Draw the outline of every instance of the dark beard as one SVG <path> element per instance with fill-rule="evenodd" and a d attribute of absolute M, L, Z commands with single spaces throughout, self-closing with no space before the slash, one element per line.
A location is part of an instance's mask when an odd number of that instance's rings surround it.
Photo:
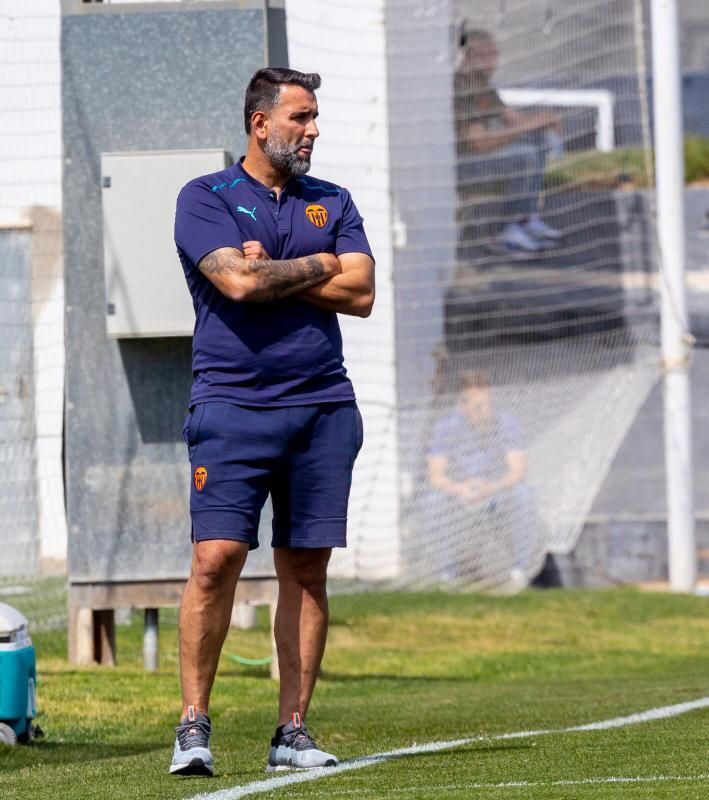
<path fill-rule="evenodd" d="M 274 167 L 286 174 L 296 177 L 304 175 L 310 170 L 310 157 L 305 158 L 298 156 L 297 149 L 302 146 L 302 143 L 294 147 L 291 146 L 282 141 L 277 135 L 273 134 L 264 145 L 264 151 Z"/>

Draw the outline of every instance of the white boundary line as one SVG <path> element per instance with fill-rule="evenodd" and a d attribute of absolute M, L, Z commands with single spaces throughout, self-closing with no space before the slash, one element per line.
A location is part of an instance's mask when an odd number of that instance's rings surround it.
<path fill-rule="evenodd" d="M 214 792 L 195 795 L 189 800 L 237 800 L 243 797 L 272 791 L 290 785 L 312 781 L 371 766 L 404 756 L 430 753 L 464 746 L 475 742 L 517 739 L 564 733 L 606 730 L 675 717 L 692 711 L 709 707 L 709 695 L 692 701 L 655 708 L 629 715 L 565 728 L 521 731 L 486 736 L 480 735 L 452 740 L 433 742 L 377 753 L 358 759 L 343 762 L 336 767 L 315 769 L 291 773 Z M 546 785 L 573 785 L 604 780 L 608 782 L 641 782 L 642 778 L 607 778 L 573 782 L 551 782 L 547 784 L 524 783 L 526 782 L 489 785 L 485 784 L 472 785 L 468 788 L 483 788 Z M 666 779 L 661 776 L 655 776 L 654 780 Z"/>
<path fill-rule="evenodd" d="M 429 784 L 422 787 L 418 785 L 407 786 L 387 787 L 386 794 L 412 793 L 419 789 L 431 791 L 479 790 L 486 789 L 504 789 L 577 786 L 612 784 L 637 784 L 671 782 L 696 782 L 709 780 L 709 773 L 696 775 L 677 775 L 617 776 L 601 777 L 581 779 L 570 779 L 546 781 L 513 781 L 497 783 L 483 783 Z M 355 794 L 364 795 L 371 793 L 380 793 L 375 789 L 369 790 L 360 786 L 356 788 L 331 789 L 310 793 L 308 797 L 331 797 Z"/>

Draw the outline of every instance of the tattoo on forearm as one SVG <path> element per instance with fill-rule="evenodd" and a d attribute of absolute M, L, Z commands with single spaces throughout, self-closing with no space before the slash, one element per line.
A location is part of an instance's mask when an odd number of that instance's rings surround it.
<path fill-rule="evenodd" d="M 243 257 L 235 256 L 232 252 L 221 250 L 215 250 L 200 260 L 198 267 L 205 275 L 216 274 L 223 274 L 240 271 Z"/>
<path fill-rule="evenodd" d="M 315 255 L 302 258 L 280 261 L 258 260 L 247 261 L 246 264 L 258 279 L 258 289 L 252 296 L 252 300 L 257 301 L 275 300 L 311 286 L 322 281 L 325 275 L 325 269 L 320 257 Z"/>
<path fill-rule="evenodd" d="M 256 286 L 249 296 L 251 302 L 260 302 L 276 300 L 321 282 L 327 275 L 320 255 L 316 255 L 295 259 L 285 260 L 245 259 L 232 253 L 217 250 L 204 257 L 197 266 L 207 276 L 211 275 L 248 272 L 256 278 Z"/>

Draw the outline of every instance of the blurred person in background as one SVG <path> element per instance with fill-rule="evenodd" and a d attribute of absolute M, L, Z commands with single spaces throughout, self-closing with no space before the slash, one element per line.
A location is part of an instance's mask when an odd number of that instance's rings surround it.
<path fill-rule="evenodd" d="M 503 181 L 505 198 L 503 226 L 498 236 L 498 242 L 505 250 L 534 253 L 556 245 L 563 233 L 541 220 L 542 194 L 547 157 L 551 151 L 558 155 L 564 151 L 558 133 L 560 119 L 549 111 L 523 112 L 506 106 L 491 83 L 498 61 L 497 45 L 491 34 L 483 30 L 468 30 L 465 26 L 460 35 L 460 49 L 454 84 L 454 100 L 458 161 L 458 185 L 473 191 L 476 184 Z"/>
<path fill-rule="evenodd" d="M 442 565 L 443 577 L 475 577 L 476 564 L 501 564 L 504 570 L 509 570 L 508 578 L 512 589 L 525 586 L 531 559 L 530 552 L 534 515 L 529 488 L 525 484 L 528 460 L 520 422 L 516 417 L 497 408 L 487 376 L 483 372 L 471 371 L 462 374 L 458 405 L 439 420 L 432 435 L 427 461 L 429 486 L 433 489 L 433 505 L 428 508 L 439 520 L 452 519 L 454 528 L 464 527 L 470 535 L 457 546 L 459 556 Z"/>

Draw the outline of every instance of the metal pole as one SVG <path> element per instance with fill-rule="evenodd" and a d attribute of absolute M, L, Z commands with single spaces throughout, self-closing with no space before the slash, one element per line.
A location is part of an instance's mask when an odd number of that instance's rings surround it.
<path fill-rule="evenodd" d="M 694 526 L 689 367 L 691 350 L 685 284 L 684 168 L 678 14 L 676 0 L 652 0 L 652 43 L 657 217 L 660 260 L 661 329 L 664 376 L 664 418 L 669 570 L 671 587 L 675 591 L 691 592 L 695 589 L 697 564 Z"/>
<path fill-rule="evenodd" d="M 159 611 L 155 608 L 145 609 L 145 617 L 143 643 L 144 668 L 148 671 L 157 671 L 159 664 Z"/>

